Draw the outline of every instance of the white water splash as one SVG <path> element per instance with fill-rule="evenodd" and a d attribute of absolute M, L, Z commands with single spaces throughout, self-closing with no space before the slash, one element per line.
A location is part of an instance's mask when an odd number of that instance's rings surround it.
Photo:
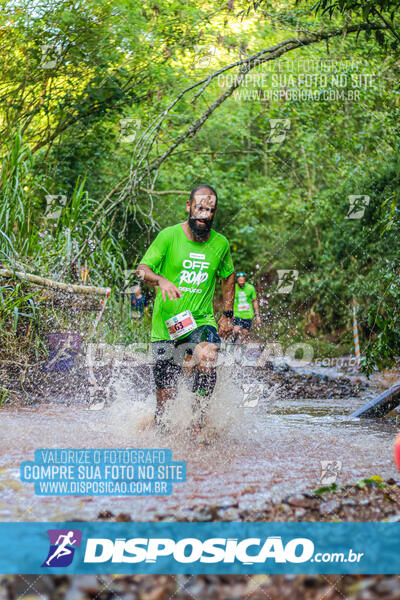
<path fill-rule="evenodd" d="M 143 434 L 153 433 L 153 437 L 159 437 L 159 433 L 154 427 L 154 416 L 156 405 L 155 393 L 150 387 L 152 382 L 148 381 L 148 388 L 132 389 L 130 373 L 126 366 L 122 364 L 115 366 L 110 384 L 106 406 L 99 413 L 100 420 L 109 433 L 113 432 L 116 441 L 128 443 L 138 437 L 143 439 Z M 228 367 L 218 367 L 216 387 L 210 399 L 200 398 L 200 402 L 208 404 L 203 430 L 205 437 L 209 434 L 221 438 L 228 436 L 238 438 L 245 436 L 254 426 L 255 413 L 243 408 L 243 393 L 240 376 L 235 365 Z M 168 438 L 177 438 L 183 441 L 193 437 L 192 428 L 200 418 L 198 396 L 191 391 L 192 379 L 182 377 L 179 381 L 176 397 L 167 402 L 163 418 Z"/>

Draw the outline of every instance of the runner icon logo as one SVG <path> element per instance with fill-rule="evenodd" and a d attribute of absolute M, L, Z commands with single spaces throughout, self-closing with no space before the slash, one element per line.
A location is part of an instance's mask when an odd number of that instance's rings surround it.
<path fill-rule="evenodd" d="M 341 470 L 342 466 L 342 461 L 338 460 L 320 460 L 321 468 L 320 483 L 323 485 L 331 485 L 336 482 L 338 476 Z"/>
<path fill-rule="evenodd" d="M 285 294 L 289 293 L 292 291 L 294 284 L 297 279 L 299 274 L 298 270 L 279 269 L 277 270 L 279 281 L 276 289 L 276 293 Z"/>
<path fill-rule="evenodd" d="M 41 566 L 44 567 L 66 567 L 71 564 L 74 556 L 75 548 L 81 546 L 82 537 L 82 533 L 80 530 L 70 529 L 56 529 L 52 530 L 47 530 L 48 538 L 49 536 L 50 546 L 48 554 L 44 562 Z"/>
<path fill-rule="evenodd" d="M 348 214 L 344 217 L 347 219 L 361 219 L 364 215 L 366 208 L 370 202 L 370 195 L 348 195 L 349 205 Z"/>
<path fill-rule="evenodd" d="M 267 139 L 267 143 L 274 144 L 281 144 L 285 140 L 287 131 L 290 129 L 291 121 L 290 119 L 269 119 L 271 129 L 269 135 Z"/>
<path fill-rule="evenodd" d="M 260 398 L 263 394 L 264 386 L 262 383 L 253 383 L 249 384 L 243 384 L 243 402 L 242 407 L 251 408 L 258 406 Z"/>

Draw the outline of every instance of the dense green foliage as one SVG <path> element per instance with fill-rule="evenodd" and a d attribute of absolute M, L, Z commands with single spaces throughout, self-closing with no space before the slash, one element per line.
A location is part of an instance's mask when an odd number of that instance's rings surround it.
<path fill-rule="evenodd" d="M 352 298 L 357 300 L 362 353 L 367 351 L 367 368 L 390 366 L 400 353 L 399 326 L 399 115 L 398 18 L 394 2 L 298 2 L 280 3 L 239 1 L 219 2 L 123 0 L 105 2 L 86 0 L 53 3 L 1 0 L 4 33 L 0 40 L 1 150 L 0 260 L 4 265 L 66 281 L 79 281 L 82 267 L 89 268 L 89 283 L 122 289 L 125 269 L 133 267 L 159 229 L 185 217 L 185 199 L 193 186 L 205 180 L 218 189 L 220 201 L 215 227 L 229 238 L 237 270 L 246 270 L 259 286 L 267 338 L 328 340 L 342 351 L 352 351 Z M 251 70 L 240 86 L 193 132 L 187 131 L 231 85 L 239 67 L 227 71 L 184 94 L 176 103 L 177 95 L 223 67 L 298 36 L 311 41 Z M 108 318 L 114 339 L 132 341 L 132 332 L 117 295 Z M 279 294 L 278 269 L 299 271 L 291 293 Z M 358 217 L 351 210 L 351 196 L 367 197 Z M 160 165 L 154 163 L 183 135 L 175 150 Z M 330 29 L 337 33 L 320 42 L 318 35 Z M 24 309 L 22 320 L 35 318 Z M 9 327 L 15 312 L 9 307 Z"/>

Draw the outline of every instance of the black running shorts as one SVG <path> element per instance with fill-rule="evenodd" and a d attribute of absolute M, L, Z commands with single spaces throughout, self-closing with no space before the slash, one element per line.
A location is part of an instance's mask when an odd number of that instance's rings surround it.
<path fill-rule="evenodd" d="M 252 325 L 252 319 L 242 319 L 238 317 L 235 317 L 234 320 L 234 326 L 239 326 L 244 329 L 250 330 Z"/>
<path fill-rule="evenodd" d="M 206 341 L 214 344 L 220 347 L 220 338 L 215 327 L 208 325 L 202 325 L 193 330 L 189 335 L 181 339 L 174 340 L 164 340 L 152 343 L 153 365 L 153 373 L 155 382 L 157 389 L 168 389 L 175 388 L 177 384 L 177 380 L 182 370 L 182 363 L 186 354 L 193 354 L 194 348 L 201 342 Z"/>

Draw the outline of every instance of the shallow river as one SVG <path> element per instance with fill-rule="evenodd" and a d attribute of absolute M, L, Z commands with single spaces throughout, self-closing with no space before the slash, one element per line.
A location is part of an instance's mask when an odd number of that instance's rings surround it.
<path fill-rule="evenodd" d="M 349 414 L 364 403 L 365 399 L 355 398 L 338 399 L 316 398 L 279 399 L 279 391 L 263 390 L 256 407 L 251 400 L 244 402 L 238 381 L 226 376 L 219 379 L 211 412 L 212 431 L 218 431 L 208 446 L 200 445 L 198 439 L 188 434 L 188 394 L 183 390 L 171 410 L 174 435 L 162 436 L 151 427 L 151 415 L 154 409 L 154 396 L 142 389 L 139 400 L 133 400 L 122 388 L 116 391 L 111 403 L 101 410 L 88 410 L 86 403 L 65 400 L 16 409 L 3 408 L 1 412 L 2 428 L 0 474 L 0 520 L 33 521 L 92 520 L 103 510 L 110 510 L 113 514 L 126 513 L 134 520 L 153 520 L 158 515 L 175 520 L 192 509 L 201 516 L 201 505 L 216 505 L 223 519 L 228 521 L 232 506 L 257 510 L 269 498 L 280 499 L 289 494 L 314 490 L 324 484 L 321 460 L 333 463 L 339 485 L 376 474 L 386 478 L 398 476 L 393 459 L 393 445 L 396 429 L 394 422 L 382 421 L 363 422 L 349 419 Z M 40 448 L 171 448 L 174 460 L 184 460 L 187 464 L 187 482 L 174 484 L 172 496 L 102 497 L 48 497 L 34 496 L 33 484 L 20 482 L 19 467 L 22 460 L 34 460 L 34 450 Z"/>

